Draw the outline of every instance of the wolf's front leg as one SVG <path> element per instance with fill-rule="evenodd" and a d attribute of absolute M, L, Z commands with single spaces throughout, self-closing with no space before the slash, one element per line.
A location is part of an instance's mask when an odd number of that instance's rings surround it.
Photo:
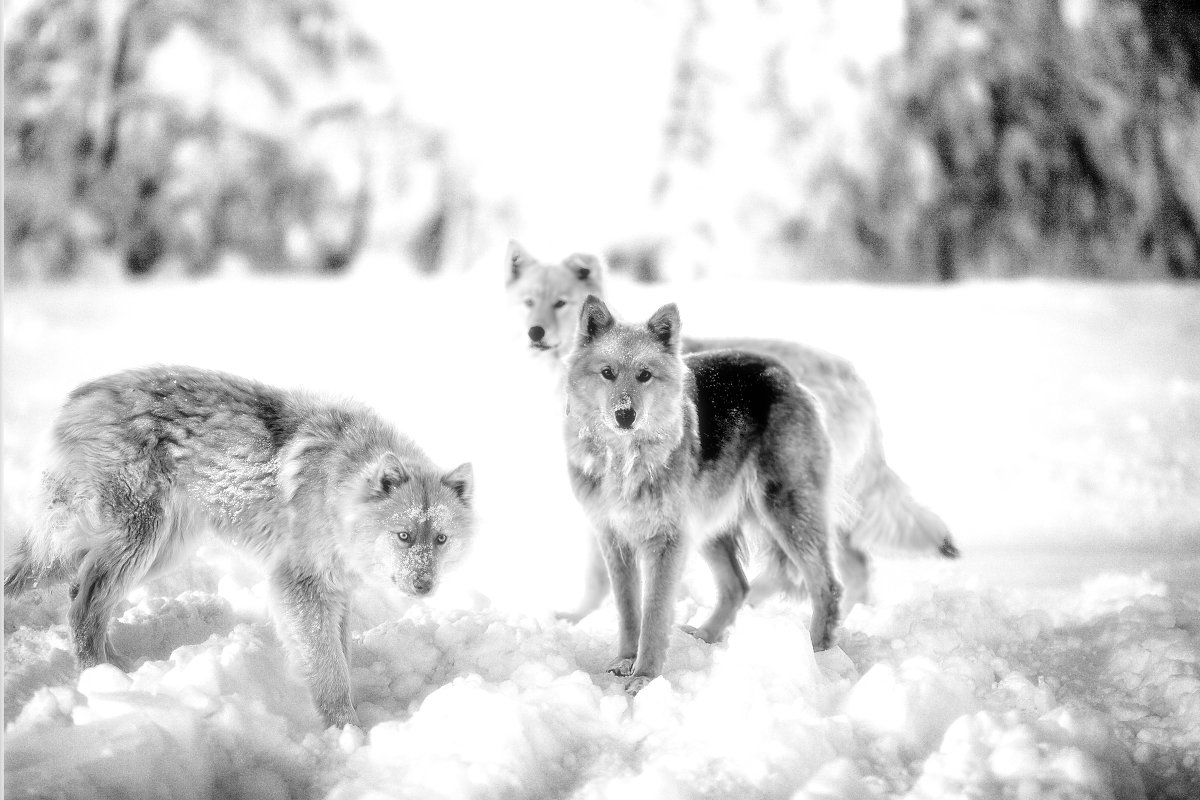
<path fill-rule="evenodd" d="M 641 632 L 631 678 L 626 687 L 627 692 L 635 694 L 653 679 L 661 674 L 664 665 L 670 632 L 673 624 L 674 606 L 685 561 L 686 552 L 678 530 L 668 530 L 659 534 L 642 548 L 646 572 L 646 583 L 643 603 Z"/>
<path fill-rule="evenodd" d="M 282 566 L 273 571 L 271 582 L 279 608 L 279 625 L 286 640 L 298 653 L 316 706 L 327 726 L 359 725 L 359 720 L 351 701 L 349 667 L 346 653 L 348 597 L 344 589 L 334 585 L 328 578 L 316 576 L 302 568 Z"/>
<path fill-rule="evenodd" d="M 618 614 L 618 656 L 607 666 L 607 671 L 622 676 L 630 675 L 638 652 L 640 595 L 640 578 L 636 552 L 621 538 L 609 530 L 600 535 L 600 545 L 610 576 L 614 599 Z"/>

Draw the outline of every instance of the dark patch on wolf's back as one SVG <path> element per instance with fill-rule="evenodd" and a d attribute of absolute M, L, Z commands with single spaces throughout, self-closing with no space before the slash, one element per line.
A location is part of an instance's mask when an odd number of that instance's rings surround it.
<path fill-rule="evenodd" d="M 255 411 L 270 436 L 273 448 L 277 451 L 282 450 L 295 434 L 301 421 L 295 414 L 291 413 L 282 395 L 276 394 L 260 393 L 254 397 L 254 405 Z"/>
<path fill-rule="evenodd" d="M 731 349 L 753 353 L 776 359 L 803 384 L 806 378 L 835 379 L 848 382 L 861 380 L 852 363 L 844 358 L 815 348 L 784 340 L 739 338 L 691 339 L 683 337 L 681 350 L 684 355 Z"/>
<path fill-rule="evenodd" d="M 764 433 L 771 410 L 780 399 L 780 374 L 787 374 L 786 368 L 776 360 L 743 351 L 726 350 L 705 352 L 685 357 L 685 362 L 694 375 L 696 390 L 695 398 L 702 465 L 736 449 L 739 456 Z"/>

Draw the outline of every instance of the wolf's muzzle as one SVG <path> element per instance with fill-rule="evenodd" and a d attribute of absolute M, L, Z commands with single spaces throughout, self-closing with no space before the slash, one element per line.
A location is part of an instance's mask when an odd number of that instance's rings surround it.
<path fill-rule="evenodd" d="M 632 407 L 615 409 L 614 415 L 618 426 L 623 429 L 629 429 L 633 426 L 636 416 L 636 412 Z"/>
<path fill-rule="evenodd" d="M 528 331 L 528 335 L 530 340 L 529 345 L 533 349 L 541 351 L 546 351 L 552 349 L 552 345 L 544 341 L 545 333 L 545 329 L 541 326 L 532 326 Z"/>

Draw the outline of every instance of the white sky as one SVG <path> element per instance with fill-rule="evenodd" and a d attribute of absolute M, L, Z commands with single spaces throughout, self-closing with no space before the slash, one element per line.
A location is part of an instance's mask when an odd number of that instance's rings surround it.
<path fill-rule="evenodd" d="M 594 238 L 597 215 L 608 221 L 635 218 L 646 198 L 661 142 L 661 132 L 671 81 L 672 63 L 679 44 L 678 15 L 665 13 L 675 5 L 621 1 L 605 3 L 541 0 L 494 3 L 453 0 L 437 3 L 351 1 L 350 5 L 367 31 L 374 32 L 388 59 L 406 113 L 453 132 L 454 155 L 475 175 L 483 193 L 501 198 L 518 191 L 525 216 L 532 225 L 542 215 L 560 225 L 578 219 L 578 232 L 561 231 L 562 239 Z"/>

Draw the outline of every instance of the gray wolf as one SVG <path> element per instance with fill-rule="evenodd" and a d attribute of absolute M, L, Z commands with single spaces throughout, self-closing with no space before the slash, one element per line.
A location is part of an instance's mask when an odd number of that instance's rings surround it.
<path fill-rule="evenodd" d="M 626 691 L 635 692 L 662 672 L 675 599 L 688 547 L 698 547 L 716 576 L 719 597 L 712 615 L 699 629 L 702 638 L 715 641 L 733 621 L 749 586 L 729 543 L 730 532 L 749 525 L 758 535 L 755 543 L 767 553 L 774 577 L 793 585 L 802 579 L 812 598 L 810 632 L 814 650 L 832 646 L 842 588 L 831 561 L 829 487 L 831 452 L 817 401 L 777 359 L 732 349 L 682 357 L 679 310 L 672 304 L 659 309 L 644 326 L 619 324 L 600 299 L 590 295 L 584 302 L 575 345 L 567 361 L 564 434 L 571 487 L 587 515 L 607 565 L 619 619 L 618 652 L 608 671 L 627 677 Z"/>
<path fill-rule="evenodd" d="M 842 507 L 839 515 L 837 565 L 846 589 L 844 600 L 847 609 L 869 599 L 870 552 L 884 550 L 927 552 L 954 559 L 960 553 L 941 517 L 917 501 L 904 482 L 885 461 L 881 423 L 870 390 L 849 360 L 796 342 L 756 339 L 684 339 L 680 340 L 683 354 L 725 349 L 745 350 L 778 358 L 820 402 L 833 451 L 832 477 L 833 491 Z M 525 338 L 532 353 L 559 363 L 566 358 L 576 335 L 581 304 L 589 294 L 603 297 L 603 263 L 593 254 L 575 253 L 561 262 L 539 262 L 517 241 L 510 241 L 506 255 L 507 294 L 523 319 Z M 608 578 L 600 553 L 593 552 L 585 581 L 584 597 L 574 612 L 560 615 L 576 621 L 597 608 L 608 591 Z M 751 602 L 759 601 L 779 588 L 769 573 L 755 579 Z"/>
<path fill-rule="evenodd" d="M 43 477 L 43 515 L 10 557 L 3 587 L 10 597 L 47 580 L 70 580 L 69 626 L 80 668 L 107 662 L 128 670 L 128 662 L 110 644 L 106 626 L 115 605 L 137 584 L 170 570 L 189 554 L 206 528 L 255 554 L 268 571 L 277 626 L 284 641 L 299 656 L 317 708 L 328 725 L 359 724 L 351 699 L 349 675 L 349 618 L 352 575 L 390 582 L 412 596 L 433 592 L 443 569 L 461 558 L 473 536 L 473 472 L 469 463 L 447 472 L 438 469 L 417 446 L 364 406 L 324 401 L 225 374 L 186 367 L 152 367 L 111 375 L 83 384 L 70 393 L 53 426 L 51 462 Z"/>

